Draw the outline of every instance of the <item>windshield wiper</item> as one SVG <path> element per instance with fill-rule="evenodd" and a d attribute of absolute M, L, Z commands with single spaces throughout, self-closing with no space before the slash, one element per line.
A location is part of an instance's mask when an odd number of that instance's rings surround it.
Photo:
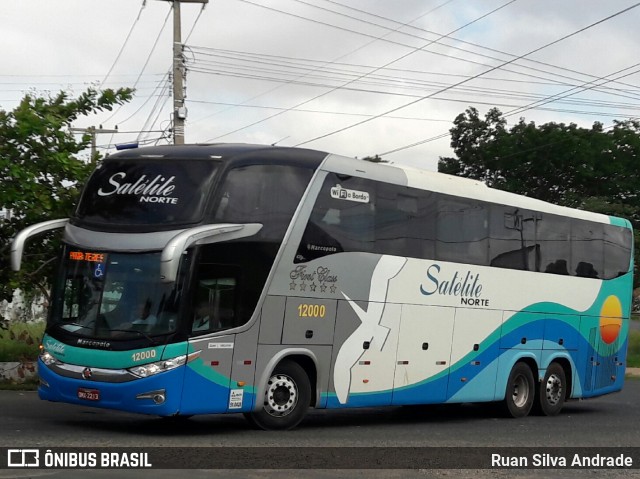
<path fill-rule="evenodd" d="M 108 331 L 112 332 L 133 333 L 137 334 L 143 337 L 148 340 L 151 344 L 160 344 L 154 339 L 150 336 L 143 332 L 138 330 L 124 329 L 111 329 Z"/>
<path fill-rule="evenodd" d="M 110 333 L 111 332 L 134 333 L 147 339 L 150 343 L 155 345 L 160 343 L 158 342 L 150 336 L 143 332 L 138 330 L 124 329 L 109 329 Z M 55 325 L 66 332 L 70 333 L 74 333 L 74 331 L 71 331 L 65 328 L 65 326 L 72 326 L 85 329 L 93 330 L 93 326 L 88 326 L 76 323 L 64 323 Z"/>

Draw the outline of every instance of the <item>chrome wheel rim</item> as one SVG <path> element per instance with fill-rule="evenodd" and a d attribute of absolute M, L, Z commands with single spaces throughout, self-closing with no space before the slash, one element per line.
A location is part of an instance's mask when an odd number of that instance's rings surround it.
<path fill-rule="evenodd" d="M 264 403 L 264 408 L 267 413 L 274 417 L 281 417 L 286 416 L 294 410 L 298 400 L 298 393 L 296 383 L 289 376 L 282 374 L 276 374 L 270 378 L 265 394 Z"/>
<path fill-rule="evenodd" d="M 563 391 L 562 383 L 558 375 L 552 373 L 547 379 L 545 386 L 545 391 L 546 399 L 549 404 L 553 406 L 557 404 L 561 400 Z"/>
<path fill-rule="evenodd" d="M 528 401 L 530 393 L 530 389 L 528 381 L 524 375 L 519 375 L 514 381 L 512 393 L 512 401 L 516 407 L 521 408 L 525 406 Z"/>

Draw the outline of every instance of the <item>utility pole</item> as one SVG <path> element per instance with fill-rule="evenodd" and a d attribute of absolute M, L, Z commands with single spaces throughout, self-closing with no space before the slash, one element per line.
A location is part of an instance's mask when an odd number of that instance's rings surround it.
<path fill-rule="evenodd" d="M 92 166 L 95 166 L 97 162 L 97 148 L 96 135 L 99 134 L 108 133 L 113 134 L 118 132 L 117 128 L 115 129 L 105 129 L 100 125 L 99 129 L 93 126 L 86 128 L 70 128 L 71 132 L 86 134 L 90 135 L 91 139 L 91 154 L 90 158 Z"/>
<path fill-rule="evenodd" d="M 184 95 L 185 71 L 183 61 L 183 57 L 181 33 L 180 3 L 194 3 L 207 4 L 209 0 L 162 0 L 165 1 L 171 1 L 173 5 L 173 100 L 173 129 L 174 145 L 184 144 L 185 128 L 185 122 L 187 114 Z"/>

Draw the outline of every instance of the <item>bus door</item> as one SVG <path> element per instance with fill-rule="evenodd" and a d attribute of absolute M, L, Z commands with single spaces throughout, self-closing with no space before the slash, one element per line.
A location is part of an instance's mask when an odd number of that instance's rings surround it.
<path fill-rule="evenodd" d="M 231 329 L 238 325 L 238 290 L 239 268 L 235 266 L 210 263 L 201 263 L 195 278 L 195 291 L 190 316 L 190 351 L 200 351 L 199 359 L 188 364 L 183 397 L 183 409 L 188 408 L 189 413 L 205 413 L 226 412 L 229 405 L 232 367 L 236 338 L 235 334 L 222 335 L 223 331 Z"/>

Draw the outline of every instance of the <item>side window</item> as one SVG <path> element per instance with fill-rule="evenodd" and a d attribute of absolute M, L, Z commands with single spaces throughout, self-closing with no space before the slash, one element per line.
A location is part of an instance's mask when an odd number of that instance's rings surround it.
<path fill-rule="evenodd" d="M 610 279 L 615 278 L 628 272 L 631 259 L 632 243 L 632 236 L 631 231 L 625 228 L 609 225 L 605 225 L 604 230 L 604 279 Z"/>
<path fill-rule="evenodd" d="M 488 209 L 486 204 L 467 199 L 439 195 L 438 206 L 436 250 L 436 256 L 439 260 L 482 265 L 487 264 L 488 244 Z"/>
<path fill-rule="evenodd" d="M 512 207 L 491 204 L 490 209 L 489 240 L 490 266 L 512 269 L 535 271 L 539 247 L 535 243 L 535 214 L 531 212 L 522 210 Z"/>
<path fill-rule="evenodd" d="M 375 241 L 374 252 L 387 255 L 419 257 L 421 250 L 421 243 L 420 234 L 421 226 L 417 220 L 419 207 L 419 197 L 409 188 L 387 183 L 377 183 L 375 194 L 376 199 L 375 210 Z"/>
<path fill-rule="evenodd" d="M 375 244 L 375 217 L 376 209 L 373 182 L 359 178 L 333 174 L 329 174 L 326 179 L 318 196 L 298 249 L 294 263 L 304 262 L 336 253 L 352 251 L 373 252 Z"/>
<path fill-rule="evenodd" d="M 573 219 L 571 222 L 571 268 L 570 273 L 579 277 L 596 278 L 600 278 L 604 277 L 604 225 L 602 224 Z"/>
<path fill-rule="evenodd" d="M 566 275 L 573 274 L 569 269 L 571 267 L 570 250 L 570 222 L 565 218 L 559 217 L 554 215 L 544 214 L 537 220 L 536 241 L 540 248 L 540 271 L 553 274 Z"/>
<path fill-rule="evenodd" d="M 250 165 L 236 168 L 228 172 L 223 183 L 220 196 L 216 199 L 214 221 L 218 222 L 241 223 L 260 223 L 264 226 L 256 238 L 277 241 L 282 239 L 304 192 L 312 176 L 313 171 L 305 168 L 277 165 Z"/>
<path fill-rule="evenodd" d="M 192 335 L 199 335 L 211 332 L 234 328 L 241 325 L 243 321 L 237 314 L 236 296 L 238 276 L 237 268 L 229 265 L 207 264 L 201 264 L 196 279 L 196 295 L 193 308 L 191 328 Z"/>
<path fill-rule="evenodd" d="M 435 234 L 437 210 L 436 195 L 430 192 L 391 184 L 379 183 L 376 190 L 376 205 L 375 252 L 383 254 L 417 258 L 435 259 Z"/>
<path fill-rule="evenodd" d="M 423 259 L 436 259 L 436 229 L 438 214 L 438 194 L 427 191 L 418 191 L 419 196 L 417 217 L 411 219 L 409 227 L 409 234 L 411 239 L 416 238 L 420 244 L 420 250 L 415 257 Z"/>

